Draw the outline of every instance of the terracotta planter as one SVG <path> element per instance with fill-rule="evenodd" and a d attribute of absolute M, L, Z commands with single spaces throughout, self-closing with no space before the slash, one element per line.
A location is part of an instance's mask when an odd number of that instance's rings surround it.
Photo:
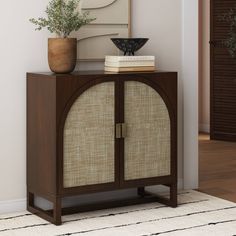
<path fill-rule="evenodd" d="M 75 69 L 77 56 L 77 39 L 75 38 L 49 38 L 48 41 L 48 60 L 49 66 L 52 72 L 57 73 L 69 73 L 73 71 Z"/>

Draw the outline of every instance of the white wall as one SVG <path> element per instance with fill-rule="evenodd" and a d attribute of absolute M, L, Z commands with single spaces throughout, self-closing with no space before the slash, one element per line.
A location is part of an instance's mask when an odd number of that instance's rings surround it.
<path fill-rule="evenodd" d="M 27 71 L 43 71 L 48 70 L 46 55 L 47 45 L 46 39 L 48 34 L 44 32 L 40 33 L 35 33 L 32 26 L 27 19 L 33 16 L 37 16 L 41 15 L 49 0 L 42 0 L 38 1 L 28 0 L 21 1 L 13 0 L 9 0 L 1 2 L 0 13 L 0 61 L 1 75 L 0 98 L 1 115 L 0 122 L 0 201 L 26 198 L 26 180 L 25 176 L 26 164 L 26 82 L 25 75 Z"/>
<path fill-rule="evenodd" d="M 179 74 L 179 115 L 178 119 L 179 123 L 179 134 L 178 138 L 179 142 L 178 149 L 179 163 L 178 173 L 179 171 L 179 180 L 181 181 L 183 177 L 182 138 L 182 102 L 183 104 L 182 95 L 182 78 L 181 74 L 182 66 L 182 0 L 149 0 L 144 2 L 143 0 L 133 0 L 132 23 L 132 37 L 147 37 L 151 39 L 144 48 L 139 51 L 140 54 L 155 55 L 157 60 L 157 68 L 162 70 L 173 71 L 177 71 Z"/>
<path fill-rule="evenodd" d="M 188 189 L 191 188 L 198 188 L 198 96 L 199 64 L 199 10 L 198 12 L 199 4 L 199 0 L 183 0 L 182 28 L 183 35 L 182 44 L 182 69 L 183 91 L 183 136 L 183 152 L 184 160 L 183 164 L 184 174 L 184 188 Z"/>
<path fill-rule="evenodd" d="M 47 39 L 48 35 L 45 31 L 41 32 L 34 32 L 33 27 L 27 20 L 33 16 L 40 16 L 44 10 L 48 0 L 32 1 L 34 0 L 25 0 L 23 5 L 21 1 L 13 0 L 8 0 L 1 4 L 0 13 L 0 24 L 1 34 L 0 53 L 1 72 L 0 103 L 1 107 L 0 136 L 1 145 L 0 150 L 0 213 L 3 208 L 12 204 L 9 200 L 25 199 L 26 185 L 25 171 L 26 159 L 26 96 L 25 75 L 26 71 L 47 71 Z M 197 184 L 197 167 L 193 161 L 197 159 L 196 144 L 197 137 L 195 131 L 195 126 L 197 127 L 195 112 L 197 108 L 196 100 L 197 98 L 195 84 L 196 76 L 196 53 L 187 53 L 183 49 L 184 45 L 182 40 L 194 40 L 187 43 L 187 49 L 194 50 L 196 46 L 194 37 L 196 28 L 195 22 L 197 17 L 195 13 L 196 10 L 195 5 L 196 0 L 133 0 L 132 22 L 133 30 L 133 36 L 141 36 L 150 37 L 150 41 L 141 52 L 145 54 L 152 54 L 156 55 L 158 68 L 166 70 L 178 71 L 180 76 L 179 81 L 179 175 L 181 179 L 183 175 L 182 142 L 182 134 L 183 129 L 182 122 L 184 118 L 184 131 L 186 144 L 184 147 L 184 159 L 191 160 L 185 163 L 185 168 L 190 171 L 185 173 L 185 179 L 190 178 L 185 186 L 191 188 L 195 188 Z M 189 17 L 193 22 L 193 28 L 191 29 L 191 21 L 184 32 L 182 26 Z M 183 14 L 182 2 L 190 8 L 190 14 Z M 15 209 L 23 207 L 24 200 L 20 204 L 17 200 L 13 208 Z M 183 98 L 182 91 L 183 83 L 185 91 Z M 182 114 L 183 105 L 184 103 L 184 117 Z M 92 66 L 87 67 L 82 64 L 82 68 L 89 68 Z M 188 176 L 193 173 L 193 178 Z M 103 65 L 99 64 L 96 69 Z M 192 93 L 195 97 L 191 98 Z M 193 152 L 189 152 L 192 148 Z"/>
<path fill-rule="evenodd" d="M 200 50 L 200 64 L 201 68 L 199 80 L 199 96 L 200 100 L 199 109 L 199 130 L 205 132 L 209 132 L 210 130 L 210 47 L 209 43 L 210 39 L 210 0 L 202 0 L 200 12 L 201 10 L 201 18 L 202 16 L 200 28 L 201 29 L 200 34 L 201 45 Z"/>

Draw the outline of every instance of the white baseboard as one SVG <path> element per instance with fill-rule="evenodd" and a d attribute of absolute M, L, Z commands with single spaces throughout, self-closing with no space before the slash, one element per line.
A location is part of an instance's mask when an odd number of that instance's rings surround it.
<path fill-rule="evenodd" d="M 26 210 L 26 199 L 15 199 L 17 200 L 1 201 L 0 202 L 0 214 L 11 213 L 15 212 L 24 211 Z M 36 199 L 36 204 L 37 204 L 41 207 L 49 208 L 48 207 L 49 205 L 43 200 L 44 201 L 39 200 L 38 202 Z M 65 204 L 66 205 L 70 206 L 70 205 L 76 204 L 76 196 L 75 199 L 66 199 Z M 183 179 L 178 179 L 178 189 L 181 190 L 183 189 Z M 126 192 L 128 198 L 130 192 L 131 193 L 132 193 L 132 189 L 128 190 L 123 190 L 122 196 L 125 193 Z M 166 188 L 160 186 L 158 189 L 158 191 L 162 192 L 166 192 Z M 112 191 L 110 194 L 110 197 L 114 197 Z M 110 193 L 105 193 L 104 196 L 108 196 L 109 194 Z M 154 186 L 153 189 L 156 189 Z M 83 200 L 82 198 L 83 202 L 86 202 Z M 116 194 L 114 195 L 117 195 L 117 191 Z M 91 197 L 92 199 L 92 194 Z M 81 202 L 81 199 L 80 200 Z"/>
<path fill-rule="evenodd" d="M 210 125 L 208 124 L 199 124 L 199 131 L 202 132 L 206 133 L 210 133 Z"/>
<path fill-rule="evenodd" d="M 184 183 L 183 178 L 178 178 L 178 190 L 183 190 L 184 188 Z"/>
<path fill-rule="evenodd" d="M 7 213 L 9 213 L 21 211 L 25 211 L 26 209 L 26 199 L 16 199 L 16 200 L 0 201 L 0 214 Z"/>

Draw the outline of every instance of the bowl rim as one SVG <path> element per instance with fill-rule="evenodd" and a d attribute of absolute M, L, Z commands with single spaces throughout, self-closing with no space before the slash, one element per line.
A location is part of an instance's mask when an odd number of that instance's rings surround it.
<path fill-rule="evenodd" d="M 111 40 L 118 40 L 116 39 L 123 40 L 149 40 L 149 38 L 111 38 Z"/>

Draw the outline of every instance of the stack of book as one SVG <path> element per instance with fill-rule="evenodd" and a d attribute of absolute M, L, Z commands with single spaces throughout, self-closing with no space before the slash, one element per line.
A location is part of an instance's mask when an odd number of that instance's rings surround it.
<path fill-rule="evenodd" d="M 105 71 L 112 72 L 131 72 L 150 71 L 155 71 L 155 56 L 106 56 L 105 61 Z"/>

